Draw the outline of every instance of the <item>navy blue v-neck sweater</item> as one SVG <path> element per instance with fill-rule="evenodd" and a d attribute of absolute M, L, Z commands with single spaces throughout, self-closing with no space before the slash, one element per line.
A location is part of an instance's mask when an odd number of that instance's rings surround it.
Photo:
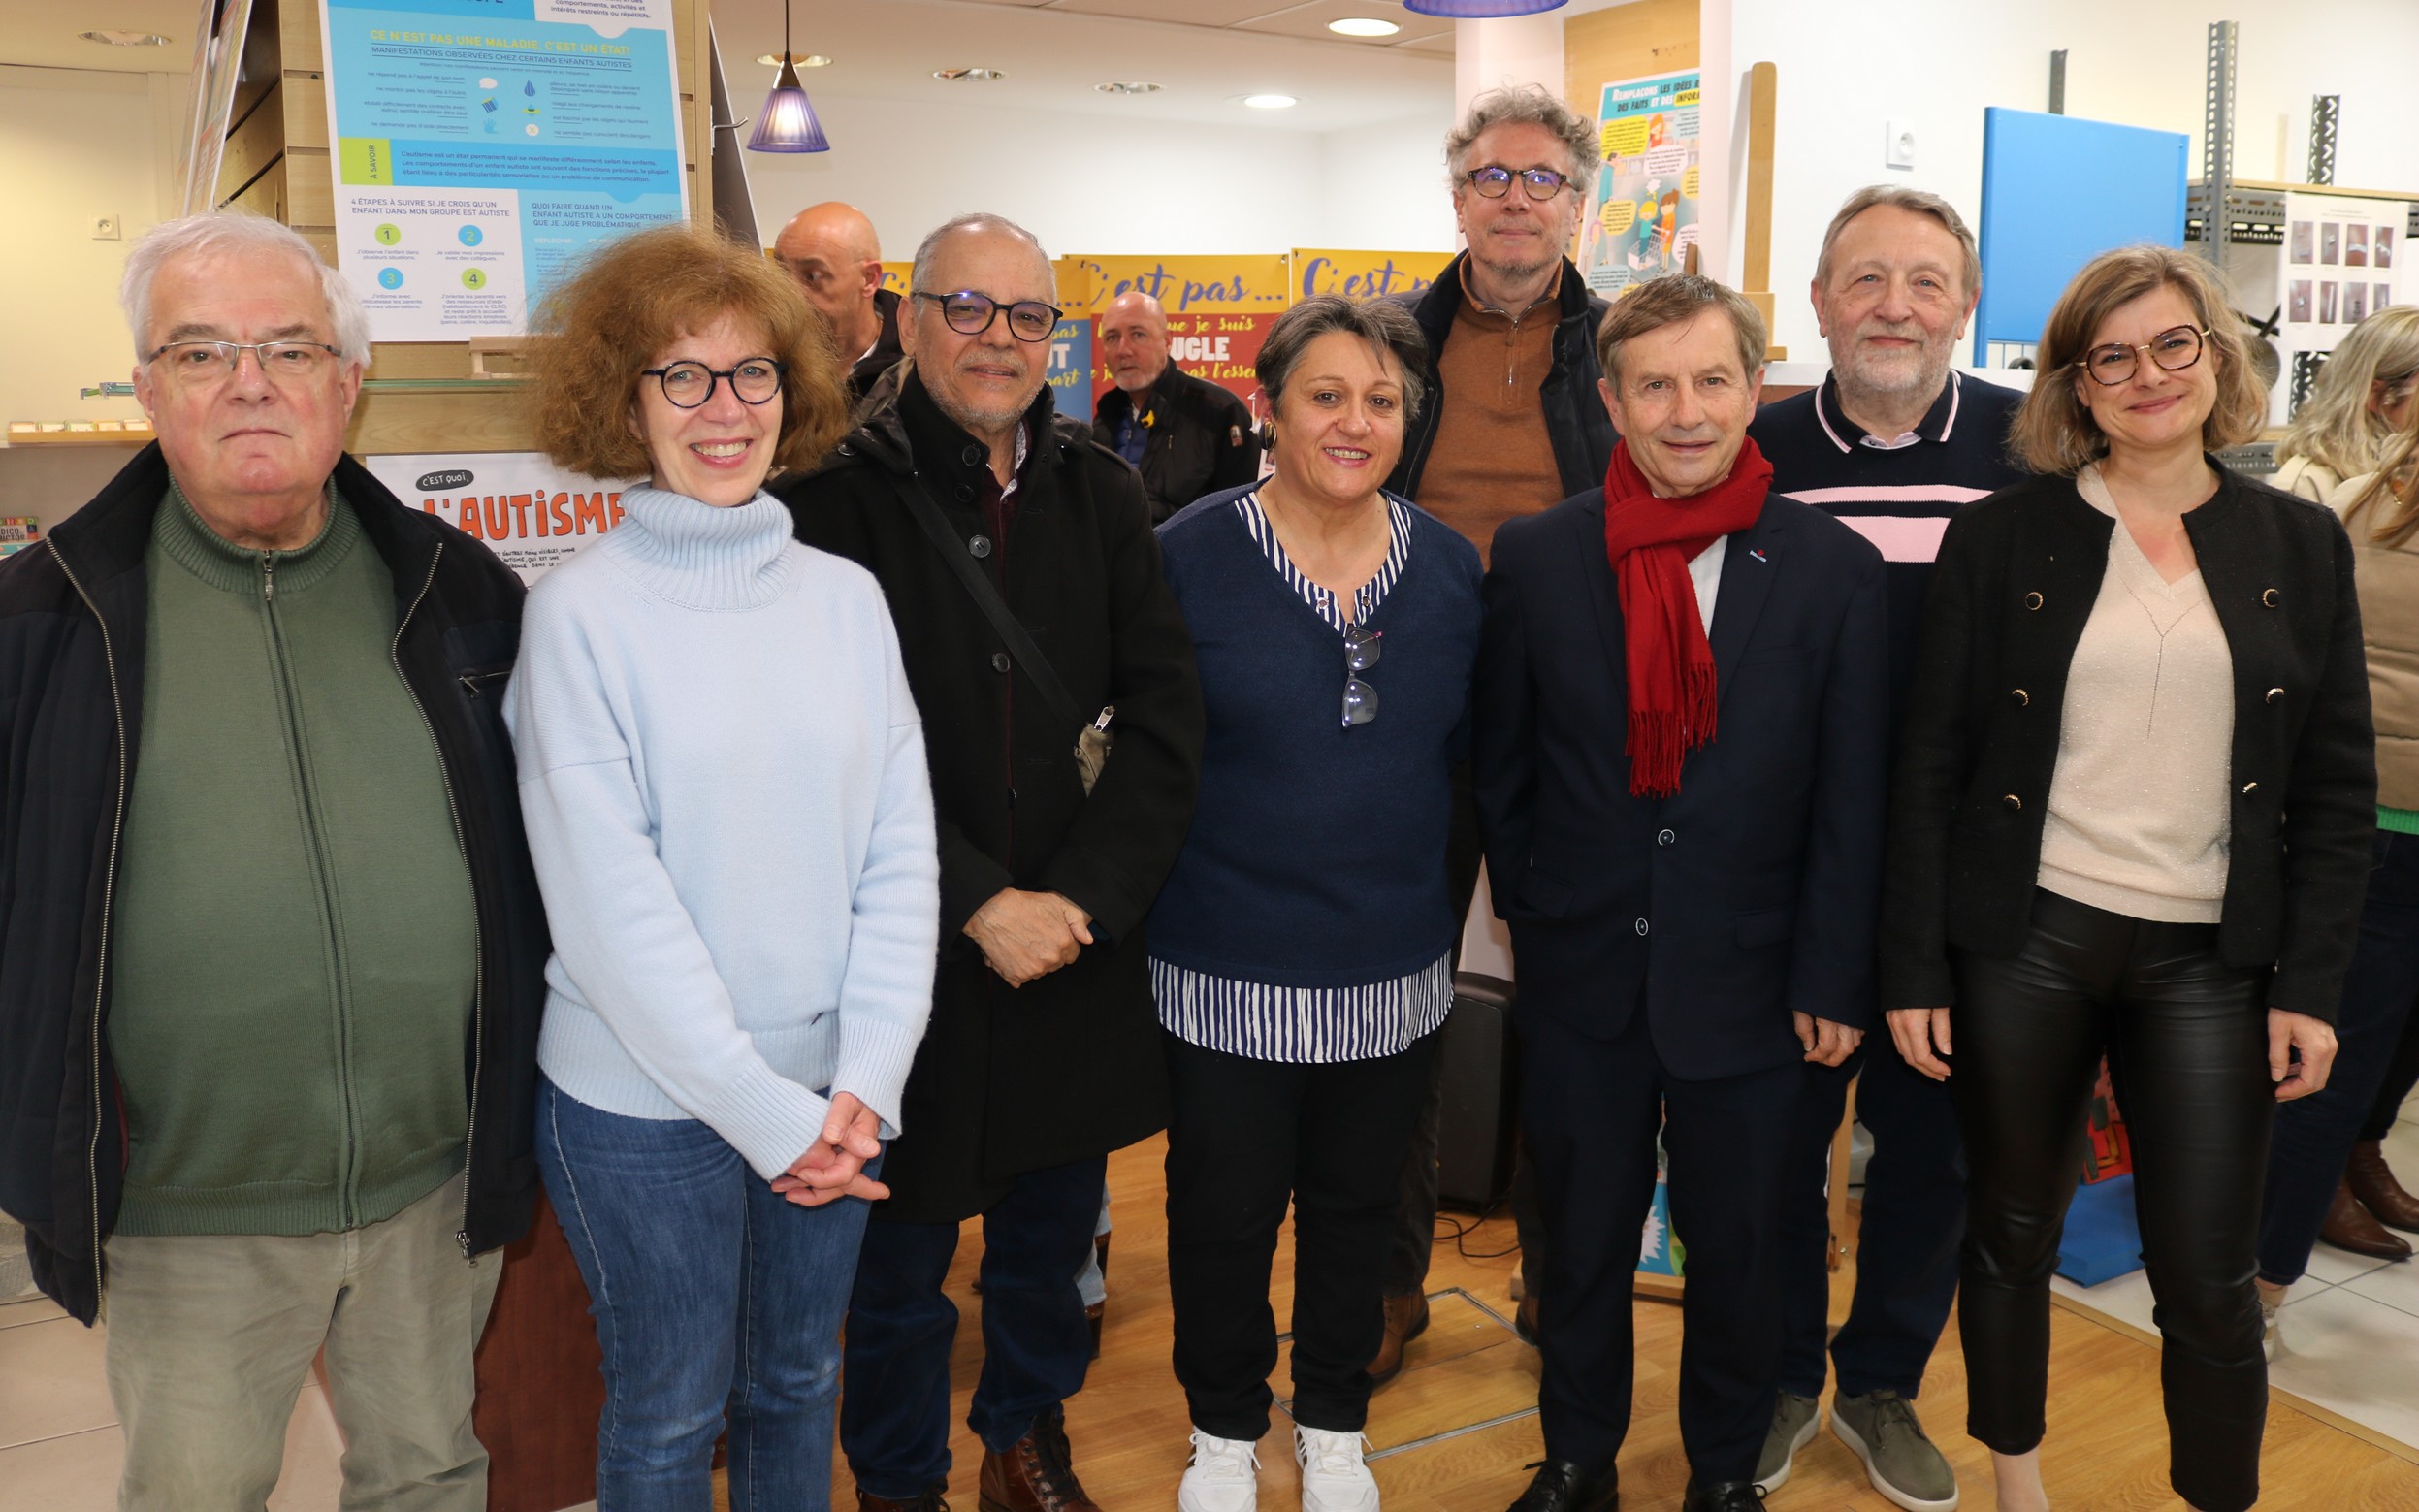
<path fill-rule="evenodd" d="M 1195 972 L 1283 987 L 1346 987 L 1396 980 L 1433 965 L 1458 937 L 1446 871 L 1451 768 L 1468 751 L 1470 692 L 1481 621 L 1479 556 L 1465 538 L 1430 515 L 1410 508 L 1413 532 L 1402 574 L 1364 627 L 1382 636 L 1379 662 L 1361 675 L 1380 694 L 1377 718 L 1347 729 L 1339 719 L 1347 673 L 1343 639 L 1276 571 L 1236 512 L 1237 489 L 1200 499 L 1159 528 L 1165 570 L 1194 639 L 1209 724 L 1200 789 L 1187 840 L 1148 919 L 1153 957 Z"/>

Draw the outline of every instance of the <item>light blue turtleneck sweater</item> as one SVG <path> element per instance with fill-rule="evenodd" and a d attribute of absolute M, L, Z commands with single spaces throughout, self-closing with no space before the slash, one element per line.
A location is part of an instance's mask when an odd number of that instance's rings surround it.
<path fill-rule="evenodd" d="M 562 1090 L 584 1104 L 629 1117 L 703 1120 L 767 1179 L 789 1168 L 816 1140 L 828 1110 L 822 1089 L 852 1092 L 897 1133 L 901 1091 L 927 1017 L 938 939 L 938 863 L 922 733 L 882 592 L 862 567 L 793 542 L 789 513 L 765 493 L 735 508 L 715 508 L 671 492 L 640 488 L 621 496 L 627 518 L 594 548 L 547 574 L 529 595 L 506 714 L 516 742 L 522 806 L 555 946 L 538 1064 Z"/>

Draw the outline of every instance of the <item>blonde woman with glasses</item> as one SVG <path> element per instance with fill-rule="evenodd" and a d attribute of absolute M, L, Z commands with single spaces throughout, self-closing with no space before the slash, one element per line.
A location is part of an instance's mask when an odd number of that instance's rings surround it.
<path fill-rule="evenodd" d="M 2351 544 L 2335 516 L 2225 469 L 2209 454 L 2256 434 L 2267 404 L 2225 294 L 2200 259 L 2175 249 L 2137 247 L 2103 254 L 2078 274 L 2046 323 L 2039 378 L 2016 416 L 2012 444 L 2040 476 L 1995 494 L 1951 521 L 1934 571 L 1894 778 L 1881 957 L 1884 1003 L 1900 1053 L 1954 1095 L 1971 1173 L 1958 1316 L 1969 1376 L 1969 1432 L 1991 1449 L 2002 1512 L 2043 1512 L 2049 1276 L 2084 1154 L 2086 1102 L 2105 1053 L 2134 1140 L 2136 1208 L 2165 1347 L 2162 1374 L 2174 1490 L 2197 1512 L 2242 1512 L 2255 1503 L 2268 1392 L 2252 1270 L 2273 1108 L 2325 1086 L 2374 829 L 2375 770 Z"/>

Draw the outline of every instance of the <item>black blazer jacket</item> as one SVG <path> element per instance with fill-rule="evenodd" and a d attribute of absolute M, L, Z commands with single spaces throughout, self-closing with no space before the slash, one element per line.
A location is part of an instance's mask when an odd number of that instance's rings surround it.
<path fill-rule="evenodd" d="M 1643 1003 L 1661 1059 L 1687 1079 L 1742 1075 L 1801 1059 L 1792 1011 L 1862 1028 L 1873 1018 L 1873 963 L 1887 784 L 1887 624 L 1883 563 L 1875 548 L 1824 512 L 1775 494 L 1753 526 L 1728 537 L 1711 630 L 1720 696 L 1717 739 L 1689 754 L 1677 794 L 1661 801 L 1629 793 L 1623 616 L 1604 538 L 1604 496 L 1599 488 L 1499 530 L 1487 577 L 1475 728 L 1477 793 L 1496 911 L 1510 924 L 1519 978 L 1518 1014 L 1544 1013 L 1593 1038 L 1618 1037 Z"/>
<path fill-rule="evenodd" d="M 1882 962 L 1884 1009 L 1949 1006 L 1954 999 L 1951 948 L 1995 957 L 2014 957 L 2026 940 L 2070 662 L 2102 586 L 2114 521 L 2083 500 L 2070 477 L 2047 475 L 2016 484 L 1970 506 L 1951 522 L 1933 571 L 1893 780 Z M 2222 479 L 2215 495 L 2182 518 L 2233 661 L 2235 696 L 2228 874 L 2218 936 L 2223 958 L 2232 966 L 2274 965 L 2270 1005 L 2332 1021 L 2358 929 L 2375 825 L 2374 748 L 2350 542 L 2333 512 L 2230 472 L 2210 460 Z"/>

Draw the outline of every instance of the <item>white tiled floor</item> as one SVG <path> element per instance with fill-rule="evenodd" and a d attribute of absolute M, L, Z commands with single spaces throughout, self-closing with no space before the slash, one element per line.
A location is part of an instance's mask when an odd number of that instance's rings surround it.
<path fill-rule="evenodd" d="M 75 1322 L 45 1299 L 0 1303 L 0 1512 L 107 1512 L 113 1507 L 122 1442 L 103 1372 L 104 1335 Z M 289 1425 L 284 1464 L 279 1485 L 268 1504 L 272 1512 L 313 1512 L 335 1506 L 340 1487 L 341 1442 L 324 1398 L 314 1380 L 306 1383 Z"/>
<path fill-rule="evenodd" d="M 2280 1319 L 2280 1350 L 2269 1372 L 2272 1385 L 2410 1445 L 2419 1446 L 2419 1261 L 2393 1263 L 2353 1255 L 2320 1243 L 2303 1280 L 2292 1289 Z M 2060 1295 L 2143 1331 L 2153 1332 L 2151 1294 L 2145 1273 L 2137 1271 L 2095 1287 L 2083 1288 L 2057 1277 L 2051 1284 Z M 2406 1177 L 2419 1171 L 2419 1098 L 2412 1099 L 2386 1144 L 2390 1161 Z"/>

